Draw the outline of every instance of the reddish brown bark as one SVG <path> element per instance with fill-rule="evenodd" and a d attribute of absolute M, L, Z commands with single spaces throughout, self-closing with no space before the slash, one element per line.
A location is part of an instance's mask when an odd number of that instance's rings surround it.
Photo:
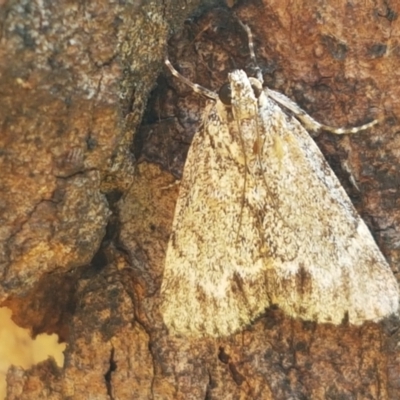
<path fill-rule="evenodd" d="M 14 320 L 35 332 L 57 332 L 68 343 L 64 368 L 58 369 L 51 360 L 26 371 L 14 368 L 8 372 L 8 399 L 110 399 L 400 399 L 398 336 L 398 320 L 393 318 L 380 324 L 367 323 L 360 327 L 321 325 L 291 320 L 277 310 L 270 310 L 245 331 L 221 340 L 172 338 L 166 331 L 158 307 L 164 260 L 179 185 L 174 185 L 175 177 L 181 173 L 188 146 L 200 123 L 204 100 L 163 71 L 150 101 L 140 130 L 131 144 L 156 76 L 160 70 L 170 22 L 175 28 L 183 15 L 171 17 L 185 3 L 158 4 L 135 2 L 131 5 L 96 2 L 89 6 L 49 4 L 53 9 L 17 6 L 6 2 L 1 7 L 2 45 L 0 52 L 0 110 L 2 153 L 2 248 L 0 297 L 14 312 Z M 389 3 L 309 2 L 255 1 L 238 3 L 231 9 L 224 4 L 190 20 L 169 45 L 169 58 L 188 78 L 211 89 L 218 89 L 232 68 L 246 68 L 249 60 L 246 37 L 232 15 L 233 10 L 254 30 L 256 52 L 267 85 L 288 95 L 320 122 L 336 126 L 352 126 L 379 117 L 382 121 L 373 129 L 357 136 L 336 138 L 324 133 L 316 139 L 373 233 L 396 274 L 399 263 L 399 148 L 397 131 L 398 97 L 398 5 Z M 129 148 L 141 161 L 134 171 Z"/>

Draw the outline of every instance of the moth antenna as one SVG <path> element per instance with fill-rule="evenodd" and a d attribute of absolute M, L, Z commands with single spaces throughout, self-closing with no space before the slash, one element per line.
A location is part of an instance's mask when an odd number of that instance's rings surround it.
<path fill-rule="evenodd" d="M 267 95 L 277 102 L 279 104 L 287 109 L 293 113 L 298 120 L 300 120 L 306 129 L 315 132 L 323 131 L 327 131 L 337 135 L 347 134 L 351 134 L 359 132 L 370 128 L 380 122 L 376 119 L 363 125 L 357 127 L 347 128 L 337 128 L 322 124 L 318 122 L 308 114 L 299 106 L 285 95 L 276 91 L 267 88 Z"/>
<path fill-rule="evenodd" d="M 258 65 L 255 54 L 254 47 L 254 41 L 253 36 L 251 30 L 249 26 L 245 24 L 237 17 L 237 19 L 240 24 L 245 31 L 246 31 L 248 39 L 248 45 L 250 53 L 250 56 L 255 69 L 256 69 L 256 75 L 257 79 L 261 82 L 262 85 L 263 81 L 263 76 L 260 68 Z"/>
<path fill-rule="evenodd" d="M 347 128 L 340 127 L 340 128 L 333 127 L 319 123 L 298 106 L 297 104 L 281 93 L 270 90 L 268 90 L 268 95 L 280 104 L 294 113 L 296 117 L 302 122 L 307 129 L 316 132 L 324 130 L 338 135 L 358 133 L 359 132 L 370 128 L 379 122 L 378 119 L 357 127 Z M 253 35 L 249 26 L 245 24 L 237 17 L 236 17 L 239 23 L 246 32 L 247 33 L 250 56 L 256 70 L 256 76 L 259 81 L 263 83 L 262 71 L 258 65 L 255 54 Z"/>
<path fill-rule="evenodd" d="M 167 57 L 165 57 L 165 64 L 169 69 L 171 73 L 171 74 L 183 82 L 188 86 L 195 92 L 200 94 L 211 99 L 216 100 L 218 99 L 218 94 L 200 85 L 193 83 L 188 79 L 178 72 L 173 66 Z"/>

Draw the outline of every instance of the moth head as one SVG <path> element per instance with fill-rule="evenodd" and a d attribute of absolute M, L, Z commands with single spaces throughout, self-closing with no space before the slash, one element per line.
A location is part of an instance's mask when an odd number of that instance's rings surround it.
<path fill-rule="evenodd" d="M 221 86 L 221 87 L 218 92 L 218 95 L 220 100 L 223 104 L 227 106 L 231 106 L 232 104 L 232 93 L 231 82 L 228 82 Z M 253 93 L 257 100 L 260 96 L 263 90 L 261 82 L 257 79 L 252 77 L 248 77 Z"/>

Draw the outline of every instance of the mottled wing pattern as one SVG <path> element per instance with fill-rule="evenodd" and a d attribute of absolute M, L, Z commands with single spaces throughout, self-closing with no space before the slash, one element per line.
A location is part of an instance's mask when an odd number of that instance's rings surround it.
<path fill-rule="evenodd" d="M 398 287 L 395 278 L 367 228 L 355 210 L 342 187 L 312 139 L 296 120 L 286 115 L 268 95 L 267 89 L 256 98 L 249 80 L 243 71 L 235 71 L 229 76 L 232 92 L 232 107 L 226 107 L 219 101 L 208 104 L 202 129 L 194 138 L 186 163 L 166 257 L 165 270 L 161 291 L 163 319 L 172 333 L 196 336 L 202 335 L 219 336 L 228 335 L 246 326 L 272 304 L 276 304 L 293 317 L 338 324 L 346 317 L 351 323 L 358 324 L 366 320 L 378 320 L 398 309 Z"/>
<path fill-rule="evenodd" d="M 231 124 L 221 123 L 221 118 L 226 122 L 227 116 L 222 105 L 219 113 L 215 105 L 211 105 L 202 131 L 195 136 L 188 154 L 176 208 L 171 237 L 168 246 L 162 289 L 163 302 L 162 309 L 165 323 L 171 330 L 179 333 L 197 335 L 206 334 L 217 336 L 222 333 L 228 334 L 249 323 L 269 305 L 266 289 L 259 280 L 264 268 L 263 260 L 259 255 L 262 239 L 257 219 L 244 203 L 244 179 L 246 166 L 237 128 L 232 119 Z M 249 282 L 249 272 L 252 277 Z"/>
<path fill-rule="evenodd" d="M 291 316 L 309 320 L 339 324 L 346 318 L 353 324 L 359 324 L 367 320 L 378 320 L 398 310 L 398 286 L 393 274 L 364 222 L 357 213 L 343 188 L 316 145 L 307 132 L 294 118 L 286 116 L 275 102 L 266 96 L 260 107 L 262 137 L 265 138 L 260 156 L 262 168 L 267 186 L 265 193 L 272 197 L 275 209 L 263 202 L 253 203 L 253 211 L 263 214 L 262 230 L 269 253 L 266 260 L 272 257 L 274 268 L 267 271 L 268 292 L 270 299 Z"/>

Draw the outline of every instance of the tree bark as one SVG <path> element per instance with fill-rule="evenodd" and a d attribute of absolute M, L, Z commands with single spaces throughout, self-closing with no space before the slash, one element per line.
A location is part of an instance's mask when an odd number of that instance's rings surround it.
<path fill-rule="evenodd" d="M 290 319 L 277 309 L 271 309 L 246 329 L 225 339 L 191 339 L 169 336 L 159 309 L 164 259 L 179 189 L 176 179 L 180 177 L 191 140 L 201 124 L 205 100 L 169 74 L 162 64 L 170 29 L 178 33 L 171 39 L 168 53 L 172 63 L 191 81 L 217 91 L 233 68 L 247 69 L 250 61 L 246 36 L 233 13 L 252 28 L 257 59 L 267 86 L 289 96 L 318 121 L 333 126 L 356 126 L 376 118 L 381 122 L 369 131 L 353 136 L 333 137 L 325 132 L 315 139 L 373 234 L 396 275 L 399 263 L 399 158 L 397 131 L 398 85 L 394 84 L 398 62 L 398 4 L 392 3 L 307 2 L 253 1 L 202 2 L 196 1 L 144 2 L 41 3 L 5 2 L 0 7 L 1 38 L 0 59 L 1 181 L 1 303 L 12 309 L 15 322 L 31 329 L 34 336 L 41 332 L 56 333 L 67 343 L 64 367 L 59 369 L 51 359 L 25 371 L 15 366 L 8 371 L 8 399 L 400 399 L 399 321 L 393 317 L 379 324 L 367 323 L 361 326 L 319 324 Z"/>

